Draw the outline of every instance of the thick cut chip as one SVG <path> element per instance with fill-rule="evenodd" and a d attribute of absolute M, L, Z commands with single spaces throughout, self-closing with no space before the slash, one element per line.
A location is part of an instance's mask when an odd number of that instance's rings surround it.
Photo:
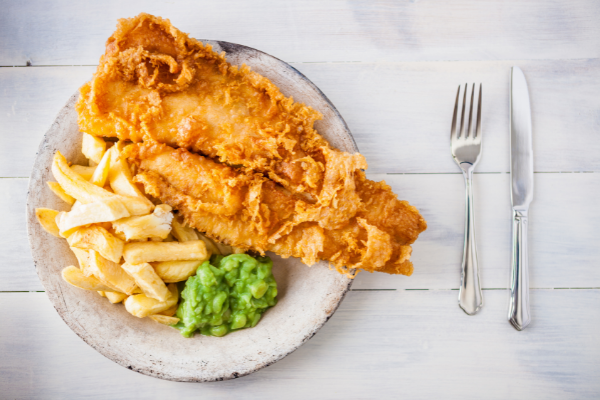
<path fill-rule="evenodd" d="M 100 187 L 104 187 L 108 177 L 110 167 L 111 155 L 111 151 L 104 152 L 104 154 L 100 162 L 96 168 L 90 180 L 90 182 Z"/>
<path fill-rule="evenodd" d="M 150 315 L 149 318 L 157 322 L 165 325 L 169 325 L 169 326 L 177 324 L 180 320 L 179 318 L 175 317 L 156 314 L 154 315 Z"/>
<path fill-rule="evenodd" d="M 107 297 L 106 296 L 104 291 L 97 291 L 98 294 L 103 297 Z"/>
<path fill-rule="evenodd" d="M 219 248 L 217 246 L 216 242 L 202 234 L 198 233 L 199 239 L 203 241 L 204 242 L 206 246 L 208 251 L 212 254 L 223 254 Z"/>
<path fill-rule="evenodd" d="M 71 196 L 66 193 L 63 189 L 58 182 L 47 182 L 48 185 L 52 192 L 54 193 L 60 198 L 64 201 L 71 205 L 75 204 L 75 199 Z"/>
<path fill-rule="evenodd" d="M 56 221 L 57 215 L 58 217 L 59 212 L 55 210 L 44 208 L 38 208 L 34 211 L 36 212 L 36 216 L 43 229 L 49 233 L 57 237 L 61 237 L 59 231 L 60 231 Z"/>
<path fill-rule="evenodd" d="M 81 228 L 70 235 L 67 241 L 71 247 L 87 250 L 94 250 L 107 259 L 117 263 L 120 262 L 122 255 L 125 242 L 114 236 L 101 226 L 93 225 L 93 226 Z"/>
<path fill-rule="evenodd" d="M 178 306 L 176 303 L 174 306 L 164 311 L 157 313 L 157 315 L 172 316 L 174 316 L 176 313 Z"/>
<path fill-rule="evenodd" d="M 177 216 L 179 217 L 173 219 L 172 224 L 172 233 L 175 238 L 180 242 L 184 242 L 194 240 L 198 240 L 199 238 L 198 234 L 195 229 L 188 226 L 185 226 L 182 222 L 182 216 Z"/>
<path fill-rule="evenodd" d="M 86 133 L 83 133 L 82 149 L 82 153 L 89 159 L 99 164 L 106 150 L 106 143 L 103 139 L 90 135 Z"/>
<path fill-rule="evenodd" d="M 95 223 L 115 221 L 122 218 L 131 216 L 121 200 L 115 197 L 101 200 L 88 204 L 84 204 L 69 212 L 61 212 L 57 217 L 56 221 L 60 231 L 60 235 L 64 237 L 68 237 L 79 227 Z"/>
<path fill-rule="evenodd" d="M 126 160 L 121 155 L 119 148 L 119 143 L 110 149 L 111 157 L 110 168 L 108 178 L 111 187 L 115 193 L 126 196 L 137 197 L 151 203 L 133 181 L 133 177 L 129 166 Z"/>
<path fill-rule="evenodd" d="M 169 233 L 165 239 L 163 239 L 163 242 L 171 242 L 176 241 L 175 237 L 171 234 L 173 233 Z"/>
<path fill-rule="evenodd" d="M 171 223 L 173 219 L 172 208 L 164 203 L 155 207 L 153 214 L 142 216 L 129 217 L 113 222 L 113 227 L 115 231 L 124 233 L 127 240 L 158 239 L 166 239 L 171 231 Z"/>
<path fill-rule="evenodd" d="M 125 263 L 121 267 L 132 277 L 133 277 L 137 285 L 146 296 L 161 301 L 166 301 L 168 297 L 169 292 L 165 284 L 157 274 L 150 263 L 134 264 Z"/>
<path fill-rule="evenodd" d="M 166 301 L 162 302 L 152 298 L 150 298 L 143 294 L 134 295 L 127 298 L 124 303 L 126 310 L 133 315 L 137 317 L 142 318 L 165 311 L 175 306 L 178 300 L 178 292 L 176 284 L 170 283 L 168 287 L 170 294 Z"/>
<path fill-rule="evenodd" d="M 80 269 L 74 266 L 69 266 L 62 270 L 62 276 L 65 281 L 70 284 L 76 287 L 87 290 L 100 291 L 111 291 L 112 289 L 104 284 L 94 276 L 87 277 L 82 273 Z"/>
<path fill-rule="evenodd" d="M 116 291 L 131 295 L 136 287 L 135 280 L 122 269 L 120 265 L 109 260 L 103 257 L 97 252 L 93 250 L 89 250 L 90 258 L 90 263 L 93 268 L 94 274 L 101 281 L 117 289 L 108 291 Z"/>
<path fill-rule="evenodd" d="M 60 152 L 57 152 L 54 157 L 52 168 L 53 174 L 65 192 L 85 205 L 99 200 L 112 199 L 117 199 L 121 200 L 131 215 L 145 215 L 152 211 L 154 206 L 146 200 L 135 197 L 118 195 L 110 192 L 89 182 L 80 175 L 75 172 L 69 167 L 65 158 Z"/>
<path fill-rule="evenodd" d="M 218 254 L 220 254 L 226 256 L 234 253 L 233 247 L 230 246 L 225 244 L 221 243 L 214 241 L 216 242 L 214 242 L 219 251 Z"/>
<path fill-rule="evenodd" d="M 195 274 L 197 269 L 202 263 L 203 261 L 192 260 L 190 261 L 169 261 L 153 263 L 154 269 L 157 275 L 166 283 L 182 282 L 186 280 L 191 276 Z"/>
<path fill-rule="evenodd" d="M 203 261 L 207 260 L 210 256 L 203 241 L 199 240 L 184 242 L 145 242 L 127 243 L 125 246 L 123 256 L 126 262 L 133 264 L 138 264 L 146 262 L 171 261 L 196 260 Z"/>
<path fill-rule="evenodd" d="M 72 171 L 73 171 L 78 174 L 86 180 L 90 181 L 97 167 L 95 166 L 87 166 L 75 165 L 71 165 L 70 167 Z"/>
<path fill-rule="evenodd" d="M 128 296 L 128 295 L 121 293 L 117 292 L 113 292 L 107 291 L 108 292 L 104 292 L 109 301 L 114 304 L 120 303 L 125 300 Z"/>
<path fill-rule="evenodd" d="M 82 272 L 85 276 L 90 276 L 94 275 L 93 268 L 90 263 L 90 255 L 89 250 L 83 250 L 75 247 L 71 247 L 71 249 L 75 255 L 78 261 L 80 268 Z"/>

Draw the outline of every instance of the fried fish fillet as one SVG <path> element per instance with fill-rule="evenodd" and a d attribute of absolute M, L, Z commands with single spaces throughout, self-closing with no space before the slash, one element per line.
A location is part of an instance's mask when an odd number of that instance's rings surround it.
<path fill-rule="evenodd" d="M 425 227 L 423 219 L 415 208 L 397 199 L 385 184 L 367 181 L 362 173 L 357 176 L 364 193 L 370 193 L 362 200 L 377 211 L 361 211 L 342 228 L 326 229 L 321 227 L 310 210 L 310 204 L 261 174 L 247 173 L 180 148 L 176 149 L 160 144 L 146 142 L 127 146 L 123 151 L 136 170 L 135 181 L 142 184 L 146 192 L 179 211 L 187 223 L 213 239 L 240 248 L 259 252 L 272 251 L 284 257 L 298 257 L 309 266 L 320 260 L 326 260 L 344 274 L 353 269 L 410 275 L 414 268 L 409 260 L 411 249 L 410 245 Z M 377 212 L 382 210 L 381 202 L 385 202 L 384 213 Z"/>
<path fill-rule="evenodd" d="M 106 50 L 92 81 L 82 87 L 78 106 L 80 130 L 96 136 L 115 137 L 138 142 L 151 138 L 158 142 L 194 151 L 249 172 L 261 172 L 294 193 L 303 195 L 309 203 L 315 204 L 314 212 L 321 213 L 319 223 L 323 228 L 341 227 L 360 210 L 364 208 L 356 189 L 356 172 L 368 168 L 365 159 L 361 154 L 350 154 L 334 149 L 313 128 L 314 122 L 322 117 L 318 111 L 285 97 L 271 81 L 243 66 L 239 68 L 228 63 L 223 53 L 217 54 L 209 45 L 205 45 L 173 27 L 168 20 L 142 13 L 134 18 L 120 20 L 116 31 L 107 41 Z"/>
<path fill-rule="evenodd" d="M 137 180 L 144 185 L 146 191 L 179 210 L 190 224 L 217 240 L 239 247 L 262 252 L 271 250 L 286 257 L 295 256 L 310 264 L 322 259 L 331 262 L 338 270 L 359 269 L 409 275 L 412 270 L 410 245 L 427 226 L 417 209 L 400 200 L 384 182 L 373 182 L 365 178 L 366 161 L 362 155 L 346 153 L 333 148 L 316 131 L 313 126 L 320 113 L 283 95 L 273 83 L 244 65 L 240 68 L 228 64 L 224 56 L 174 28 L 169 21 L 144 13 L 134 18 L 120 20 L 117 29 L 107 42 L 106 51 L 92 80 L 81 88 L 81 95 L 77 107 L 80 129 L 95 136 L 112 137 L 144 144 L 130 147 L 130 159 L 138 168 Z"/>

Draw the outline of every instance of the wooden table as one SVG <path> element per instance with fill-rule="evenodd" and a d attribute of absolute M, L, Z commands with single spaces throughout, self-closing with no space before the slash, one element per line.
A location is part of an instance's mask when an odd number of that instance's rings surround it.
<path fill-rule="evenodd" d="M 456 0 L 254 1 L 100 1 L 90 4 L 78 1 L 4 1 L 0 1 L 0 258 L 0 398 L 295 398 L 501 398 L 598 398 L 600 391 L 600 247 L 598 243 L 600 219 L 600 1 L 594 0 Z M 30 255 L 24 217 L 28 177 L 41 138 L 68 97 L 91 76 L 118 17 L 131 17 L 142 11 L 170 18 L 175 26 L 197 38 L 225 40 L 257 48 L 291 63 L 324 91 L 345 118 L 370 166 L 369 177 L 388 182 L 400 196 L 419 208 L 430 225 L 414 247 L 415 274 L 411 277 L 361 273 L 337 313 L 315 337 L 287 358 L 250 376 L 228 382 L 190 384 L 162 381 L 124 369 L 101 356 L 72 333 L 53 310 L 36 275 Z M 509 188 L 508 82 L 510 65 L 520 65 L 529 82 L 533 113 L 536 191 L 530 214 L 530 275 L 533 322 L 524 332 L 517 332 L 506 322 L 510 263 L 511 218 Z M 464 181 L 449 154 L 449 130 L 456 87 L 465 81 L 484 83 L 483 155 L 475 176 L 476 222 L 485 306 L 477 316 L 468 317 L 457 306 L 464 214 Z"/>

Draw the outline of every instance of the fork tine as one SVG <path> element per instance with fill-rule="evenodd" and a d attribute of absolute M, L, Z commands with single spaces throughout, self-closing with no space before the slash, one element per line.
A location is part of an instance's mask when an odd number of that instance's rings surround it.
<path fill-rule="evenodd" d="M 458 138 L 461 138 L 464 134 L 464 119 L 465 113 L 466 99 L 466 95 L 468 84 L 465 84 L 465 88 L 463 96 L 462 110 L 461 115 L 460 129 L 459 131 Z"/>
<path fill-rule="evenodd" d="M 456 125 L 458 108 L 459 98 L 460 89 L 460 85 L 459 85 L 456 96 L 456 98 L 453 116 L 451 128 L 451 139 L 452 141 L 456 139 Z"/>
<path fill-rule="evenodd" d="M 475 82 L 474 84 L 473 82 L 470 105 L 469 114 L 468 124 L 465 138 L 469 138 L 470 134 L 471 134 L 471 130 L 473 115 L 474 95 Z M 468 85 L 465 90 L 465 92 L 468 88 Z M 473 138 L 474 136 L 474 131 L 473 133 Z"/>
<path fill-rule="evenodd" d="M 481 139 L 481 119 L 482 99 L 482 84 L 480 84 L 479 96 L 478 101 L 477 114 L 476 123 L 475 138 Z"/>

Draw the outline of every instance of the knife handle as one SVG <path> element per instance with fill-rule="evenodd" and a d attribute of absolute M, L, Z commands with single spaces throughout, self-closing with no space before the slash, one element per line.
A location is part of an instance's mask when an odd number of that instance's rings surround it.
<path fill-rule="evenodd" d="M 513 227 L 512 260 L 511 287 L 508 319 L 515 329 L 520 331 L 527 327 L 531 321 L 529 302 L 529 286 L 528 263 L 528 243 L 527 238 L 528 212 L 513 210 Z"/>
<path fill-rule="evenodd" d="M 459 292 L 459 305 L 462 310 L 469 315 L 474 315 L 479 311 L 483 304 L 483 300 L 479 277 L 477 253 L 474 224 L 472 180 L 472 169 L 464 174 L 466 187 L 466 192 L 465 229 L 461 281 Z"/>

